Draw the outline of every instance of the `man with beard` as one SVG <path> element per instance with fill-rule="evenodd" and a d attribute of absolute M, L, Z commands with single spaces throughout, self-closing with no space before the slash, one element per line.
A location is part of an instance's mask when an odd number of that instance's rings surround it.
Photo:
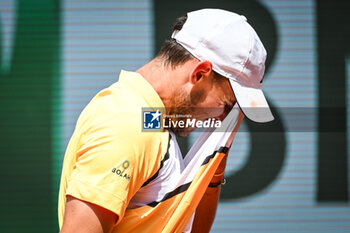
<path fill-rule="evenodd" d="M 155 110 L 166 108 L 165 115 L 189 115 L 195 120 L 218 119 L 223 120 L 232 107 L 237 101 L 244 115 L 255 122 L 267 122 L 273 119 L 261 89 L 266 52 L 259 38 L 244 17 L 231 12 L 217 9 L 205 9 L 189 13 L 178 19 L 173 29 L 172 39 L 165 42 L 164 46 L 155 58 L 135 72 L 122 71 L 118 82 L 98 93 L 80 115 L 75 131 L 67 148 L 62 172 L 59 201 L 59 221 L 62 232 L 135 232 L 136 226 L 143 223 L 142 232 L 166 232 L 164 227 L 169 219 L 161 217 L 152 219 L 152 211 L 137 217 L 137 211 L 144 208 L 157 208 L 158 204 L 184 191 L 169 190 L 170 186 L 184 169 L 183 158 L 176 141 L 176 136 L 186 137 L 194 128 L 174 127 L 170 130 L 161 130 L 144 133 L 142 126 L 142 108 L 149 108 Z M 199 205 L 191 219 L 185 223 L 182 232 L 208 232 L 214 219 L 221 183 L 223 179 L 225 164 L 225 158 L 213 176 Z M 152 121 L 159 117 L 159 113 L 155 111 Z"/>

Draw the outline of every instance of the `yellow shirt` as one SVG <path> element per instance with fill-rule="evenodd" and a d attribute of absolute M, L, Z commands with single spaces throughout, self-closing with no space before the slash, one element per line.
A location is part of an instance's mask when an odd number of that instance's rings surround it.
<path fill-rule="evenodd" d="M 154 112 L 164 105 L 150 84 L 142 78 L 139 74 L 123 71 L 118 82 L 97 94 L 84 110 L 79 118 L 75 131 L 69 143 L 66 153 L 63 166 L 59 198 L 59 223 L 61 228 L 64 214 L 66 195 L 70 195 L 82 200 L 99 205 L 117 214 L 119 218 L 112 231 L 114 233 L 136 233 L 143 232 L 155 233 L 162 232 L 167 233 L 188 231 L 187 227 L 199 203 L 222 159 L 228 150 L 227 142 L 234 127 L 239 126 L 242 118 L 233 117 L 234 121 L 229 124 L 228 132 L 222 132 L 199 138 L 194 146 L 197 151 L 190 151 L 183 161 L 177 154 L 178 148 L 173 135 L 170 140 L 169 132 L 142 132 L 142 107 L 154 108 Z M 144 200 L 150 201 L 150 193 L 161 194 L 149 203 Z M 238 115 L 238 106 L 232 113 Z M 176 171 L 176 161 L 180 162 Z"/>
<path fill-rule="evenodd" d="M 167 151 L 169 136 L 168 131 L 158 132 L 142 132 L 142 107 L 159 108 L 164 106 L 159 96 L 148 82 L 142 76 L 137 73 L 122 71 L 118 82 L 103 90 L 96 95 L 82 112 L 79 118 L 74 132 L 71 138 L 66 151 L 62 170 L 59 197 L 59 224 L 61 228 L 65 209 L 66 195 L 70 195 L 76 198 L 99 205 L 119 215 L 118 223 L 122 220 L 128 203 L 133 196 L 148 179 L 158 171 L 160 163 Z"/>

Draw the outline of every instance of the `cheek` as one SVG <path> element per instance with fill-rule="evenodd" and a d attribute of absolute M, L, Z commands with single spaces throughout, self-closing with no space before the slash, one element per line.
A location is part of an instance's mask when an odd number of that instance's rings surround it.
<path fill-rule="evenodd" d="M 201 104 L 208 96 L 206 92 L 198 88 L 194 87 L 191 92 L 190 95 L 190 99 L 192 104 L 195 105 Z"/>
<path fill-rule="evenodd" d="M 217 117 L 223 114 L 224 108 L 217 99 L 208 97 L 201 103 L 196 106 L 196 115 L 201 118 L 204 119 L 210 118 L 213 117 Z"/>
<path fill-rule="evenodd" d="M 213 96 L 208 95 L 207 98 L 200 103 L 201 107 L 208 108 L 220 108 L 221 104 L 221 101 L 217 98 L 211 97 Z"/>
<path fill-rule="evenodd" d="M 191 99 L 196 100 L 198 101 L 192 102 L 193 106 L 198 109 L 194 111 L 202 118 L 216 117 L 221 115 L 224 111 L 224 107 L 222 103 L 221 98 L 224 94 L 220 89 L 216 88 L 213 88 L 203 93 L 203 89 L 202 91 L 197 93 L 193 90 L 193 92 L 191 96 Z"/>

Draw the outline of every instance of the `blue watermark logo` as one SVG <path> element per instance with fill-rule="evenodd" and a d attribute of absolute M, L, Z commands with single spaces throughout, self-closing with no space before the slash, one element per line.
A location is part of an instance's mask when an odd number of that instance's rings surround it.
<path fill-rule="evenodd" d="M 160 129 L 161 127 L 161 113 L 158 109 L 157 111 L 143 111 L 143 128 L 146 129 Z"/>

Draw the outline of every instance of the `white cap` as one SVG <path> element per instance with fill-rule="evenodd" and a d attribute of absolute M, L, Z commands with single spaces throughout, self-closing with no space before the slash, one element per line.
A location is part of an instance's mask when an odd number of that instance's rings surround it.
<path fill-rule="evenodd" d="M 265 69 L 266 51 L 260 39 L 252 27 L 247 23 L 247 19 L 243 16 L 228 11 L 217 9 L 201 9 L 203 10 L 194 11 L 187 14 L 187 20 L 180 31 L 174 31 L 172 37 L 195 57 L 202 61 L 207 60 L 211 62 L 215 72 L 229 79 L 232 88 L 237 101 L 244 114 L 251 120 L 257 122 L 268 122 L 274 119 L 264 95 L 261 89 L 261 83 Z"/>

